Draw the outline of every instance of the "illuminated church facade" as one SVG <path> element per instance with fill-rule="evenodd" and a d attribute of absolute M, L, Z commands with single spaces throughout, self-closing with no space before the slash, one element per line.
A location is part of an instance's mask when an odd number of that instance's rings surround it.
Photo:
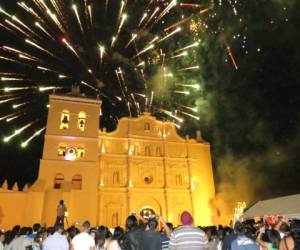
<path fill-rule="evenodd" d="M 49 226 L 55 222 L 57 205 L 60 200 L 64 200 L 68 210 L 68 225 L 85 220 L 90 220 L 93 225 L 105 225 L 112 227 L 119 225 L 123 225 L 128 215 L 133 212 L 141 213 L 146 217 L 150 212 L 159 214 L 176 225 L 180 224 L 179 217 L 182 211 L 189 210 L 194 216 L 196 225 L 212 225 L 213 212 L 211 206 L 215 193 L 210 151 L 210 145 L 202 139 L 200 133 L 196 139 L 182 138 L 177 134 L 174 123 L 160 121 L 146 112 L 137 118 L 121 118 L 115 131 L 109 132 L 99 129 L 99 117 L 101 104 L 99 100 L 70 96 L 51 95 L 43 152 L 37 181 L 28 189 L 22 191 L 10 190 L 4 185 L 0 191 L 0 226 L 8 227 L 17 224 L 29 225 L 35 222 L 41 222 Z"/>

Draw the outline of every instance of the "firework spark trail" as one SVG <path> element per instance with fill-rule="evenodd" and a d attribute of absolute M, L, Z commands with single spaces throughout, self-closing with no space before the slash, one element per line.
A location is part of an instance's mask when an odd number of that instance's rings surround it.
<path fill-rule="evenodd" d="M 122 17 L 123 11 L 125 7 L 126 3 L 124 0 L 121 0 L 120 4 L 120 8 L 118 18 L 119 19 Z"/>
<path fill-rule="evenodd" d="M 138 25 L 139 28 L 141 25 L 148 15 L 147 13 L 144 13 L 141 19 L 140 20 L 139 24 Z"/>
<path fill-rule="evenodd" d="M 37 58 L 31 57 L 23 55 L 24 54 L 19 54 L 19 58 L 31 61 L 37 62 L 40 60 Z"/>
<path fill-rule="evenodd" d="M 178 71 L 183 71 L 196 70 L 200 68 L 200 66 L 198 65 L 194 65 L 196 66 L 192 66 L 184 68 L 178 69 Z"/>
<path fill-rule="evenodd" d="M 157 42 L 159 43 L 167 39 L 177 33 L 181 31 L 181 27 L 176 28 L 174 31 L 173 31 L 162 38 Z"/>
<path fill-rule="evenodd" d="M 168 115 L 168 116 L 173 118 L 181 123 L 185 120 L 184 119 L 176 116 L 177 115 L 175 115 L 170 111 L 160 108 L 159 110 L 160 112 L 165 114 Z"/>
<path fill-rule="evenodd" d="M 195 89 L 199 90 L 200 89 L 200 85 L 198 84 L 191 84 L 193 85 L 189 84 L 176 84 L 176 86 L 186 87 Z"/>
<path fill-rule="evenodd" d="M 84 81 L 80 81 L 80 85 L 81 84 L 90 88 L 96 92 L 98 92 L 98 89 L 93 86 L 89 84 Z"/>
<path fill-rule="evenodd" d="M 14 31 L 5 25 L 1 23 L 0 22 L 0 26 L 7 30 L 8 31 L 12 33 L 15 33 L 15 31 Z"/>
<path fill-rule="evenodd" d="M 26 25 L 18 18 L 14 15 L 12 16 L 12 20 L 13 20 L 18 23 L 28 31 L 34 35 L 40 38 L 40 36 L 36 33 L 29 27 Z"/>
<path fill-rule="evenodd" d="M 180 106 L 181 107 L 192 111 L 196 113 L 197 111 L 198 113 L 198 108 L 196 107 L 191 107 L 176 103 L 176 105 Z"/>
<path fill-rule="evenodd" d="M 9 102 L 17 100 L 17 99 L 21 99 L 21 97 L 17 96 L 18 97 L 7 98 L 9 99 L 0 100 L 0 104 L 6 103 Z"/>
<path fill-rule="evenodd" d="M 77 5 L 73 4 L 72 7 L 73 10 L 75 14 L 78 24 L 83 35 L 84 35 L 84 31 L 82 23 L 80 19 L 80 17 L 77 9 Z"/>
<path fill-rule="evenodd" d="M 134 66 L 137 68 L 138 67 L 144 67 L 145 66 L 145 62 L 143 61 L 138 64 Z"/>
<path fill-rule="evenodd" d="M 171 9 L 176 6 L 177 2 L 177 0 L 172 0 L 168 6 L 163 10 L 157 18 L 156 17 L 155 23 L 157 23 L 167 14 L 168 14 Z"/>
<path fill-rule="evenodd" d="M 89 5 L 87 6 L 90 23 L 91 28 L 93 25 L 93 18 L 92 5 Z"/>
<path fill-rule="evenodd" d="M 64 89 L 64 87 L 51 86 L 43 87 L 41 86 L 37 89 L 41 92 L 43 92 L 53 90 Z"/>
<path fill-rule="evenodd" d="M 132 37 L 129 41 L 125 46 L 125 48 L 128 48 L 131 43 L 137 38 L 137 34 L 133 33 L 132 36 Z"/>
<path fill-rule="evenodd" d="M 67 47 L 70 51 L 72 51 L 74 55 L 76 55 L 77 58 L 80 59 L 80 56 L 79 55 L 69 42 L 64 38 L 63 37 L 62 41 Z"/>
<path fill-rule="evenodd" d="M 160 9 L 161 8 L 157 7 L 155 9 L 149 18 L 145 23 L 143 26 L 142 30 L 144 30 L 147 26 L 157 13 Z"/>
<path fill-rule="evenodd" d="M 201 5 L 200 4 L 188 3 L 180 3 L 181 8 L 182 7 L 195 8 L 201 8 Z"/>
<path fill-rule="evenodd" d="M 192 15 L 190 15 L 190 16 L 179 21 L 165 28 L 164 31 L 167 31 L 176 27 L 183 24 L 188 21 L 194 16 Z"/>
<path fill-rule="evenodd" d="M 155 46 L 152 44 L 150 45 L 137 53 L 133 58 L 135 58 L 144 53 L 148 51 L 149 50 L 153 49 Z"/>
<path fill-rule="evenodd" d="M 28 146 L 28 145 L 31 141 L 42 133 L 46 128 L 47 127 L 45 127 L 41 128 L 41 129 L 37 131 L 25 141 L 21 143 L 21 147 L 25 147 Z"/>
<path fill-rule="evenodd" d="M 21 117 L 26 113 L 21 113 L 17 115 L 15 115 L 6 119 L 5 121 L 8 123 L 19 118 L 20 117 Z"/>
<path fill-rule="evenodd" d="M 61 32 L 66 36 L 68 36 L 68 34 L 61 23 L 60 22 L 57 18 L 57 16 L 48 9 L 46 12 L 48 15 L 56 25 Z"/>
<path fill-rule="evenodd" d="M 186 95 L 190 95 L 190 91 L 185 91 L 187 90 L 182 91 L 178 90 L 173 91 L 174 93 Z"/>
<path fill-rule="evenodd" d="M 15 109 L 22 107 L 28 104 L 33 103 L 31 102 L 27 101 L 29 102 L 25 102 L 17 104 L 12 105 L 12 108 Z"/>
<path fill-rule="evenodd" d="M 1 77 L 1 81 L 24 81 L 25 79 L 26 78 L 22 78 L 10 77 Z"/>
<path fill-rule="evenodd" d="M 42 51 L 48 54 L 57 59 L 57 58 L 53 53 L 48 50 L 44 48 L 38 44 L 28 39 L 25 39 L 25 42 Z"/>
<path fill-rule="evenodd" d="M 150 112 L 152 107 L 154 96 L 154 91 L 152 91 L 151 94 L 149 106 L 149 112 Z"/>
<path fill-rule="evenodd" d="M 4 22 L 11 26 L 17 30 L 25 36 L 27 37 L 31 37 L 29 34 L 16 25 L 8 20 L 8 19 L 3 20 L 6 21 Z"/>
<path fill-rule="evenodd" d="M 58 2 L 55 0 L 50 0 L 50 1 L 56 12 L 61 20 L 63 20 L 63 14 L 61 10 L 59 2 Z"/>
<path fill-rule="evenodd" d="M 21 113 L 19 112 L 13 112 L 15 113 L 8 114 L 1 117 L 0 116 L 0 121 L 5 120 L 8 118 L 15 116 L 15 115 Z"/>
<path fill-rule="evenodd" d="M 22 91 L 30 89 L 34 89 L 38 87 L 34 86 L 27 86 L 25 87 L 6 87 L 3 89 L 5 93 L 6 92 L 17 91 Z"/>
<path fill-rule="evenodd" d="M 105 0 L 105 13 L 106 13 L 108 8 L 108 4 L 109 0 Z"/>
<path fill-rule="evenodd" d="M 39 21 L 44 23 L 44 21 L 33 9 L 26 5 L 26 3 L 22 2 L 18 2 L 17 4 L 27 12 L 33 16 L 34 17 L 38 19 Z"/>
<path fill-rule="evenodd" d="M 44 71 L 51 72 L 59 74 L 59 72 L 50 68 L 45 67 L 41 66 L 40 66 L 35 67 L 39 70 Z"/>
<path fill-rule="evenodd" d="M 121 18 L 120 25 L 119 23 L 118 29 L 116 34 L 113 38 L 112 40 L 111 47 L 113 48 L 118 38 L 122 28 L 124 24 L 126 19 L 127 19 L 127 14 L 123 14 Z"/>
<path fill-rule="evenodd" d="M 2 46 L 2 49 L 9 52 L 13 52 L 18 54 L 19 58 L 21 58 L 33 61 L 39 61 L 39 59 L 38 58 L 31 55 L 27 53 L 11 47 L 7 46 Z"/>
<path fill-rule="evenodd" d="M 34 121 L 33 121 L 16 130 L 15 131 L 15 132 L 8 136 L 3 138 L 4 143 L 5 142 L 8 142 L 14 137 L 20 134 L 27 129 L 33 125 L 38 121 L 36 120 Z"/>
<path fill-rule="evenodd" d="M 200 46 L 199 45 L 199 42 L 195 42 L 182 48 L 180 48 L 174 51 L 173 53 L 177 53 L 181 51 L 196 47 Z"/>
<path fill-rule="evenodd" d="M 189 54 L 185 51 L 181 53 L 180 54 L 174 55 L 166 59 L 166 60 L 171 59 L 175 59 L 175 58 L 187 56 Z"/>
<path fill-rule="evenodd" d="M 14 59 L 6 57 L 0 56 L 0 59 L 6 61 L 11 62 L 22 65 L 28 67 L 30 67 L 31 69 L 32 65 L 29 65 Z"/>
<path fill-rule="evenodd" d="M 233 66 L 234 66 L 235 70 L 238 70 L 239 68 L 234 57 L 231 49 L 229 45 L 227 45 L 226 48 L 228 55 L 229 56 Z"/>
<path fill-rule="evenodd" d="M 200 117 L 194 115 L 180 110 L 177 111 L 179 112 L 194 119 L 199 121 L 200 119 Z"/>
<path fill-rule="evenodd" d="M 55 37 L 54 39 L 53 36 L 42 26 L 39 22 L 35 22 L 35 26 L 37 27 L 42 31 L 50 38 L 54 41 L 55 41 Z"/>
<path fill-rule="evenodd" d="M 121 80 L 119 74 L 120 74 L 119 70 L 115 70 L 115 71 L 119 85 L 120 85 L 121 92 L 124 100 L 126 100 L 126 97 L 125 92 L 123 88 Z"/>
<path fill-rule="evenodd" d="M 158 36 L 155 36 L 152 40 L 145 45 L 144 48 L 147 48 L 148 47 L 157 41 L 159 38 Z"/>
<path fill-rule="evenodd" d="M 99 45 L 100 58 L 100 62 L 102 63 L 104 54 L 105 53 L 105 49 L 103 45 Z"/>

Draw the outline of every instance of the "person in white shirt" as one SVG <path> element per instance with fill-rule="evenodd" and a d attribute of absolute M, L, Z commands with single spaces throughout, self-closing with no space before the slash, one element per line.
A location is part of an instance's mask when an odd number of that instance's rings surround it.
<path fill-rule="evenodd" d="M 8 246 L 6 246 L 6 250 L 25 250 L 27 246 L 32 246 L 32 241 L 28 236 L 28 229 L 26 227 L 22 227 L 20 231 L 19 236 L 12 240 Z"/>
<path fill-rule="evenodd" d="M 55 225 L 57 224 L 61 224 L 64 225 L 65 213 L 66 215 L 67 209 L 65 205 L 63 200 L 60 200 L 59 204 L 58 205 L 56 210 L 57 214 Z"/>
<path fill-rule="evenodd" d="M 69 250 L 69 244 L 67 239 L 65 235 L 62 235 L 64 229 L 62 224 L 59 224 L 55 226 L 55 233 L 52 235 L 48 236 L 45 240 L 43 244 L 43 250 Z"/>
<path fill-rule="evenodd" d="M 71 244 L 70 250 L 95 250 L 95 241 L 93 237 L 89 235 L 90 223 L 89 221 L 85 221 L 82 225 L 81 232 L 72 239 Z"/>
<path fill-rule="evenodd" d="M 3 250 L 4 248 L 4 247 L 3 243 L 5 239 L 5 235 L 4 231 L 0 230 L 0 250 Z"/>

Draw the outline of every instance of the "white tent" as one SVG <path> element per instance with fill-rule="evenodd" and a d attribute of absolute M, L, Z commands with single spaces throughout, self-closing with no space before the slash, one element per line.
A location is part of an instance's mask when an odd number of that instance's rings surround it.
<path fill-rule="evenodd" d="M 258 202 L 247 210 L 243 215 L 243 219 L 248 219 L 256 217 L 262 217 L 265 215 L 279 215 L 284 216 L 288 218 L 295 218 L 300 219 L 300 194 L 295 194 L 297 195 L 292 195 L 280 197 L 277 198 L 260 201 Z"/>

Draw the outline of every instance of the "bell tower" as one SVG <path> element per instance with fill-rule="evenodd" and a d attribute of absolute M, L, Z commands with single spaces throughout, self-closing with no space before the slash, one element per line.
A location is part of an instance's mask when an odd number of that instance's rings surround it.
<path fill-rule="evenodd" d="M 101 101 L 87 98 L 77 95 L 50 95 L 49 110 L 46 130 L 44 144 L 43 155 L 40 163 L 39 176 L 36 187 L 41 191 L 45 191 L 43 214 L 43 221 L 48 225 L 54 224 L 56 210 L 55 209 L 60 199 L 64 200 L 68 208 L 70 219 L 75 218 L 80 220 L 84 210 L 88 207 L 96 207 L 97 192 L 98 188 L 99 165 L 98 148 L 99 118 Z M 86 214 L 84 219 L 88 219 L 92 221 L 96 221 L 96 215 L 91 210 L 90 214 Z"/>

